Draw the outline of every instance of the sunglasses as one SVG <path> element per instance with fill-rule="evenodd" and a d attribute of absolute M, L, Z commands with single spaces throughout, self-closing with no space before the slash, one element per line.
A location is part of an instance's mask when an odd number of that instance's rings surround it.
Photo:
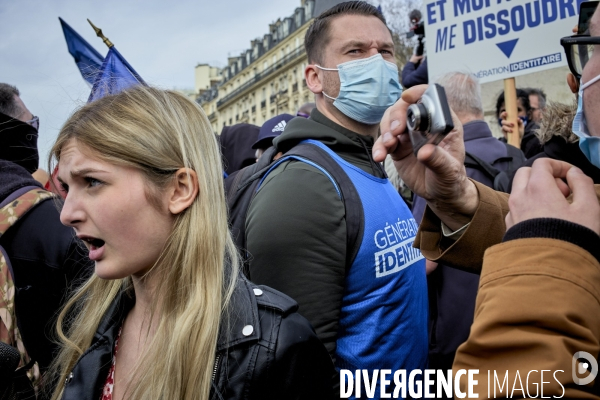
<path fill-rule="evenodd" d="M 596 45 L 600 44 L 600 37 L 596 36 L 582 35 L 575 35 L 571 36 L 560 38 L 560 43 L 563 47 L 566 55 L 568 65 L 571 72 L 577 79 L 580 79 L 582 74 L 583 69 L 592 56 Z"/>
<path fill-rule="evenodd" d="M 32 119 L 25 122 L 26 123 L 30 125 L 35 128 L 35 129 L 39 131 L 39 119 L 37 116 L 33 116 L 33 118 Z"/>

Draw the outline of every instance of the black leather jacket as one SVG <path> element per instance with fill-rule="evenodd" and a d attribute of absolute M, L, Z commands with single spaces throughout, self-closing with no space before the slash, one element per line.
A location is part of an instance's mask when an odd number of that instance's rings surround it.
<path fill-rule="evenodd" d="M 235 399 L 274 399 L 332 399 L 331 377 L 334 372 L 333 364 L 326 350 L 307 321 L 296 312 L 298 304 L 289 297 L 266 286 L 257 286 L 240 277 L 231 303 L 229 324 L 223 323 L 218 342 L 216 359 L 213 368 L 213 384 L 210 400 Z M 99 400 L 111 364 L 115 338 L 125 317 L 134 304 L 134 300 L 126 294 L 121 294 L 107 312 L 99 327 L 90 347 L 78 361 L 68 378 L 63 397 L 67 400 Z"/>

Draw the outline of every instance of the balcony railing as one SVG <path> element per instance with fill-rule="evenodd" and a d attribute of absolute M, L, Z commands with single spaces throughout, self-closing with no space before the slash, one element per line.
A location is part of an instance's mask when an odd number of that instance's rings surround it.
<path fill-rule="evenodd" d="M 297 48 L 289 54 L 267 69 L 260 73 L 257 73 L 255 76 L 235 90 L 217 102 L 217 107 L 220 107 L 236 97 L 247 89 L 268 76 L 272 74 L 287 64 L 295 60 L 301 56 L 305 55 L 304 46 Z"/>
<path fill-rule="evenodd" d="M 283 102 L 288 101 L 289 97 L 287 94 L 288 93 L 288 89 L 284 89 L 270 96 L 270 103 L 275 103 L 279 104 Z"/>
<path fill-rule="evenodd" d="M 294 93 L 298 91 L 298 83 L 296 82 L 292 84 L 292 92 Z"/>

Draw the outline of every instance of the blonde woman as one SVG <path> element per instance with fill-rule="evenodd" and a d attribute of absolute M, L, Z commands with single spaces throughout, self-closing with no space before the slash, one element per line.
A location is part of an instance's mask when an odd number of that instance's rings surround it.
<path fill-rule="evenodd" d="M 297 306 L 293 300 L 269 288 L 255 286 L 239 276 L 237 254 L 229 233 L 222 178 L 221 157 L 207 118 L 198 106 L 178 93 L 137 86 L 117 95 L 102 98 L 81 108 L 64 124 L 51 153 L 58 164 L 58 180 L 68 193 L 61 212 L 61 222 L 74 228 L 75 234 L 84 242 L 95 265 L 95 273 L 68 302 L 59 317 L 57 330 L 64 345 L 54 365 L 56 387 L 52 399 L 314 399 L 331 397 L 332 362 L 307 321 L 295 312 Z"/>

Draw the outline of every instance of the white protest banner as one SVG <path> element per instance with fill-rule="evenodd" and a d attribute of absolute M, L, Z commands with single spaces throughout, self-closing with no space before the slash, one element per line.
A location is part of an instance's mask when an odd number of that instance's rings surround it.
<path fill-rule="evenodd" d="M 493 81 L 567 65 L 560 38 L 572 34 L 571 30 L 578 22 L 579 6 L 584 0 L 425 0 L 425 17 L 426 43 L 429 75 L 431 79 L 451 71 L 468 71 L 476 75 L 482 83 Z"/>

